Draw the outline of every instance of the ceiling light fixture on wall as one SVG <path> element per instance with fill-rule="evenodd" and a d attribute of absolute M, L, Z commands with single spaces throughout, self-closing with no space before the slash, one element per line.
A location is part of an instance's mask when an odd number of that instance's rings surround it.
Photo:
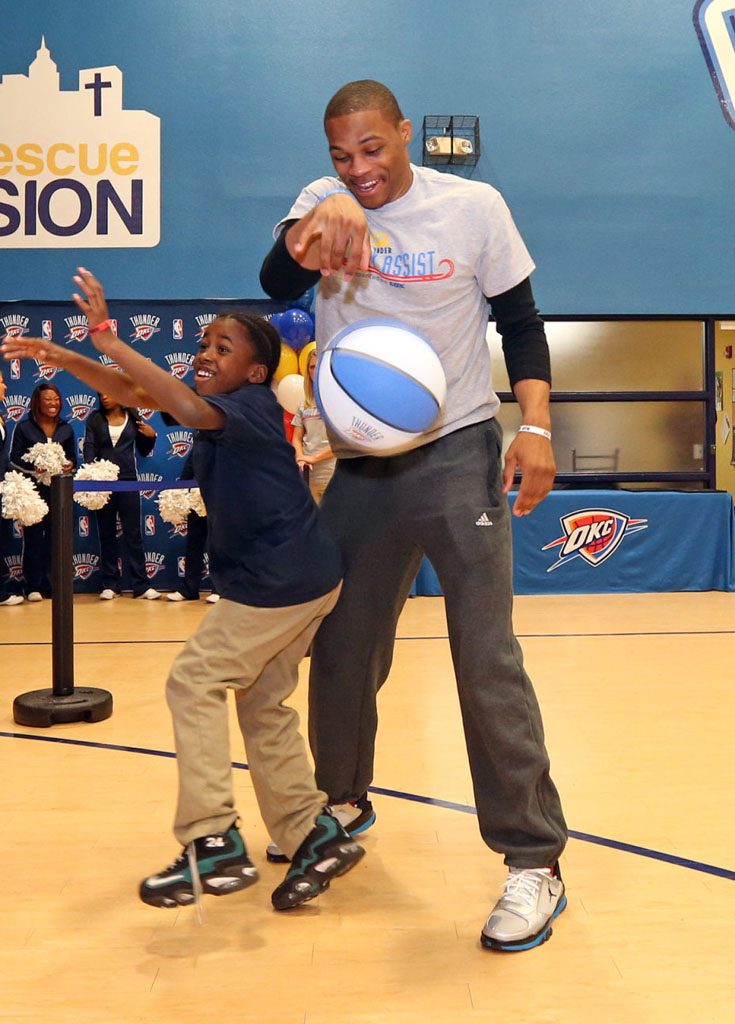
<path fill-rule="evenodd" d="M 472 115 L 425 115 L 423 123 L 423 145 L 422 156 L 424 165 L 476 165 L 480 154 L 479 117 Z"/>

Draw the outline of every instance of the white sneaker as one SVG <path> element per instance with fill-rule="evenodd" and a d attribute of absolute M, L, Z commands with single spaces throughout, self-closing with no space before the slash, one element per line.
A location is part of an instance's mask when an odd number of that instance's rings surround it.
<path fill-rule="evenodd" d="M 551 923 L 564 909 L 567 902 L 564 885 L 557 865 L 553 868 L 524 869 L 511 867 L 504 885 L 504 893 L 493 909 L 481 933 L 481 942 L 484 947 L 499 951 L 520 951 L 540 945 L 550 937 L 552 932 Z"/>
<path fill-rule="evenodd" d="M 347 832 L 354 836 L 366 831 L 375 823 L 376 815 L 372 805 L 365 793 L 355 801 L 332 806 L 331 811 L 333 815 Z"/>
<path fill-rule="evenodd" d="M 180 592 L 176 591 L 173 591 L 166 594 L 167 600 L 173 602 L 181 602 L 185 600 L 184 596 Z"/>
<path fill-rule="evenodd" d="M 18 594 L 10 594 L 9 596 L 0 602 L 0 606 L 12 606 L 20 604 L 23 602 L 23 597 Z"/>
<path fill-rule="evenodd" d="M 141 594 L 136 596 L 136 599 L 152 600 L 156 600 L 161 597 L 161 593 L 151 587 Z"/>
<path fill-rule="evenodd" d="M 216 593 L 212 592 L 207 596 L 206 601 L 208 603 L 217 603 L 220 599 L 220 595 Z"/>
<path fill-rule="evenodd" d="M 41 593 L 37 591 L 34 591 L 27 594 L 26 600 L 32 603 L 40 602 L 44 599 Z"/>
<path fill-rule="evenodd" d="M 99 596 L 100 600 L 107 600 L 105 601 L 113 600 L 117 596 L 115 591 L 110 588 L 105 588 L 100 592 Z"/>
<path fill-rule="evenodd" d="M 274 841 L 270 841 L 267 846 L 266 851 L 267 860 L 272 863 L 289 863 L 290 859 Z"/>

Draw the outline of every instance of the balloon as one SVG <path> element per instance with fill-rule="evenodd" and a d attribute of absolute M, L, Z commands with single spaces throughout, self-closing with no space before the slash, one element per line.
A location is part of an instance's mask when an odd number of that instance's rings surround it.
<path fill-rule="evenodd" d="M 278 328 L 284 341 L 297 351 L 314 338 L 314 321 L 311 315 L 303 309 L 291 308 L 281 314 L 280 322 Z"/>
<path fill-rule="evenodd" d="M 279 381 L 289 374 L 294 374 L 298 372 L 298 357 L 295 351 L 288 345 L 282 343 L 280 360 L 274 375 L 274 380 Z"/>
<path fill-rule="evenodd" d="M 304 293 L 304 295 L 293 304 L 298 308 L 299 308 L 311 313 L 315 298 L 316 288 L 312 287 Z"/>
<path fill-rule="evenodd" d="M 310 353 L 316 350 L 316 342 L 310 342 L 302 349 L 298 356 L 299 371 L 305 376 Z"/>
<path fill-rule="evenodd" d="M 285 410 L 294 415 L 299 405 L 304 399 L 304 386 L 303 377 L 297 373 L 293 373 L 286 376 L 280 380 L 277 392 L 277 397 L 278 401 Z"/>
<path fill-rule="evenodd" d="M 279 330 L 280 321 L 283 313 L 275 313 L 267 316 L 266 318 L 273 327 L 277 330 Z"/>

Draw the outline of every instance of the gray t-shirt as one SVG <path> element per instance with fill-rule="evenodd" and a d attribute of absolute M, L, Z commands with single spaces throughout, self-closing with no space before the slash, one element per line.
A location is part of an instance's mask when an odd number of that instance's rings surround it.
<path fill-rule="evenodd" d="M 304 432 L 302 443 L 303 452 L 307 455 L 314 455 L 321 451 L 329 445 L 329 440 L 324 421 L 319 410 L 316 406 L 307 406 L 302 402 L 293 417 L 292 426 L 302 428 Z"/>
<path fill-rule="evenodd" d="M 447 399 L 441 415 L 430 431 L 418 438 L 414 448 L 461 428 L 494 416 L 500 405 L 492 386 L 490 356 L 486 341 L 488 314 L 486 299 L 502 293 L 523 281 L 535 267 L 501 194 L 491 186 L 411 164 L 413 179 L 409 190 L 398 199 L 375 210 L 365 210 L 371 234 L 372 256 L 369 272 L 358 272 L 353 281 L 345 284 L 342 274 L 320 279 L 316 304 L 316 346 L 320 353 L 340 330 L 358 320 L 379 315 L 404 321 L 427 336 L 441 358 L 447 381 Z M 304 188 L 284 220 L 302 218 L 328 192 L 344 188 L 338 178 L 327 175 Z M 335 455 L 360 455 L 332 437 Z M 273 234 L 281 231 L 282 220 Z"/>

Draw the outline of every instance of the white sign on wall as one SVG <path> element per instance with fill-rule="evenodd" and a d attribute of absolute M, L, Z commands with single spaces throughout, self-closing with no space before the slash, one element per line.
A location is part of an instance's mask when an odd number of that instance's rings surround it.
<path fill-rule="evenodd" d="M 123 74 L 115 65 L 80 70 L 77 90 L 61 91 L 58 72 L 44 39 L 26 75 L 4 75 L 0 80 L 0 248 L 71 248 L 152 247 L 160 241 L 160 119 L 147 111 L 123 110 Z"/>

